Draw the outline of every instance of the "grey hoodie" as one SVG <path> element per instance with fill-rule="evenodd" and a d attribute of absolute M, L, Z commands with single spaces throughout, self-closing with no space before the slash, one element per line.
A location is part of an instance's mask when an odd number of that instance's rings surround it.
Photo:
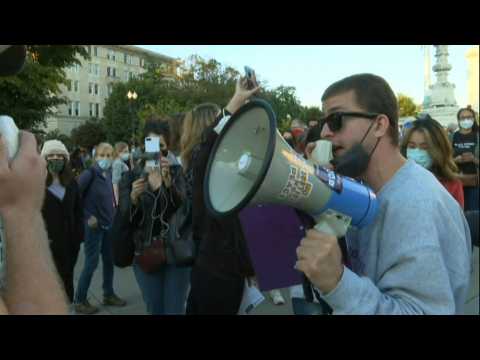
<path fill-rule="evenodd" d="M 360 230 L 351 229 L 347 234 L 347 243 L 352 269 L 345 268 L 340 282 L 334 290 L 322 296 L 333 309 L 335 314 L 461 314 L 467 297 L 471 270 L 471 240 L 468 224 L 458 203 L 437 180 L 434 175 L 412 161 L 408 161 L 378 193 L 379 213 L 373 224 Z"/>

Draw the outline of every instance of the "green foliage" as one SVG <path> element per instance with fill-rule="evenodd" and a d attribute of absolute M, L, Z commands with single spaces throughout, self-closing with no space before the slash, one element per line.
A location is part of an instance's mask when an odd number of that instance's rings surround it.
<path fill-rule="evenodd" d="M 318 121 L 322 118 L 323 114 L 319 107 L 312 106 L 314 107 L 305 107 L 303 112 L 302 119 L 308 124 L 309 121 Z"/>
<path fill-rule="evenodd" d="M 226 104 L 234 92 L 236 78 L 239 73 L 229 67 L 224 68 L 221 64 L 214 60 L 206 61 L 197 56 L 193 56 L 188 59 L 188 63 L 180 68 L 181 76 L 173 80 L 164 76 L 161 70 L 160 65 L 154 62 L 149 62 L 148 71 L 137 79 L 133 79 L 126 83 L 120 83 L 115 85 L 104 109 L 104 116 L 102 124 L 110 142 L 123 141 L 130 141 L 134 135 L 137 142 L 141 137 L 141 132 L 146 119 L 153 116 L 165 117 L 178 112 L 188 111 L 198 104 L 205 102 L 214 102 L 221 106 Z M 128 91 L 135 91 L 139 97 L 134 101 L 126 99 Z"/>
<path fill-rule="evenodd" d="M 63 68 L 79 62 L 77 55 L 88 58 L 88 54 L 83 46 L 71 45 L 28 45 L 27 49 L 28 53 L 25 66 L 21 72 L 15 76 L 0 78 L 0 114 L 6 114 L 13 117 L 18 127 L 24 129 L 36 130 L 40 127 L 45 125 L 45 118 L 52 113 L 53 107 L 67 103 L 67 98 L 60 96 L 60 85 L 66 84 L 66 75 Z"/>
<path fill-rule="evenodd" d="M 74 145 L 71 138 L 70 137 L 62 133 L 57 129 L 54 130 L 49 132 L 44 136 L 43 141 L 54 140 L 58 140 L 62 142 L 67 148 L 69 152 L 73 152 Z"/>
<path fill-rule="evenodd" d="M 101 122 L 110 142 L 131 140 L 134 132 L 137 142 L 141 137 L 141 131 L 146 119 L 154 115 L 164 117 L 180 112 L 187 112 L 200 103 L 209 102 L 215 103 L 220 106 L 225 106 L 235 91 L 235 85 L 240 73 L 232 67 L 224 66 L 214 59 L 207 61 L 195 55 L 188 58 L 179 70 L 179 76 L 173 79 L 163 76 L 160 65 L 154 62 L 149 62 L 147 72 L 143 74 L 137 79 L 133 79 L 126 83 L 116 84 L 104 108 L 104 117 Z M 262 83 L 263 90 L 259 97 L 263 98 L 271 104 L 276 114 L 280 129 L 287 129 L 290 125 L 286 115 L 290 115 L 292 119 L 303 117 L 304 109 L 296 96 L 294 87 L 282 86 L 272 89 L 266 89 L 266 83 Z M 135 91 L 138 95 L 137 100 L 129 102 L 127 95 L 128 91 Z M 316 112 L 310 109 L 309 116 Z"/>
<path fill-rule="evenodd" d="M 398 95 L 399 117 L 403 117 L 414 116 L 418 113 L 419 106 L 415 104 L 412 98 L 407 96 L 403 94 L 398 94 Z"/>
<path fill-rule="evenodd" d="M 106 140 L 106 135 L 102 125 L 95 119 L 91 119 L 87 121 L 87 122 L 72 130 L 71 135 L 71 141 L 73 146 L 81 146 L 90 149 L 102 142 Z"/>

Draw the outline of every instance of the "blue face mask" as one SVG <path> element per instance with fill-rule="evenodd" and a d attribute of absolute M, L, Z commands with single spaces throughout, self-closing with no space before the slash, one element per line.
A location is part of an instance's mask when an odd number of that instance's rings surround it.
<path fill-rule="evenodd" d="M 433 162 L 431 157 L 427 151 L 422 149 L 415 148 L 415 149 L 411 148 L 407 148 L 407 158 L 413 160 L 418 164 L 427 169 L 431 167 Z"/>
<path fill-rule="evenodd" d="M 106 170 L 110 169 L 110 168 L 112 164 L 112 160 L 108 159 L 101 159 L 97 161 L 97 162 L 99 166 L 102 170 Z"/>

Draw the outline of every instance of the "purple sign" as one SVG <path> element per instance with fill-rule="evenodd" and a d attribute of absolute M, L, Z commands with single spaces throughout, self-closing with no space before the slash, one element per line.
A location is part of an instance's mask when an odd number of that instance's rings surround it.
<path fill-rule="evenodd" d="M 245 208 L 239 215 L 252 262 L 260 289 L 265 291 L 297 285 L 302 282 L 302 273 L 293 268 L 297 260 L 296 250 L 301 240 L 305 235 L 304 225 L 293 208 L 281 205 L 257 205 L 257 206 Z"/>

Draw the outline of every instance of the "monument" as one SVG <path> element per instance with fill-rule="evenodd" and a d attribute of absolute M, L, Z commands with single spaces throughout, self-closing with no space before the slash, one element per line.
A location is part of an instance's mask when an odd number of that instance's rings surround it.
<path fill-rule="evenodd" d="M 479 45 L 474 46 L 467 51 L 466 57 L 468 66 L 467 83 L 468 89 L 467 87 L 468 99 L 468 105 L 471 105 L 473 109 L 477 112 L 479 111 Z"/>
<path fill-rule="evenodd" d="M 428 114 L 446 127 L 449 123 L 456 122 L 456 115 L 459 108 L 455 99 L 454 90 L 456 86 L 448 81 L 448 74 L 452 67 L 448 62 L 448 45 L 434 45 L 436 51 L 435 55 L 436 59 L 436 63 L 432 69 L 436 77 L 436 83 L 427 87 L 425 93 L 423 107 L 423 112 Z"/>

